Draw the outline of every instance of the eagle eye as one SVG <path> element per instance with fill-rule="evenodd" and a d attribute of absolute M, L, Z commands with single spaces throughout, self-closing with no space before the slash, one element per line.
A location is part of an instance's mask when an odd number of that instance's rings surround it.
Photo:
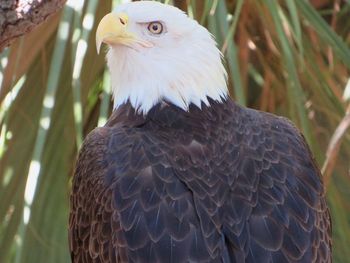
<path fill-rule="evenodd" d="M 155 21 L 157 22 L 153 22 L 149 23 L 148 28 L 149 31 L 153 34 L 159 35 L 160 34 L 163 32 L 163 26 L 161 22 Z"/>

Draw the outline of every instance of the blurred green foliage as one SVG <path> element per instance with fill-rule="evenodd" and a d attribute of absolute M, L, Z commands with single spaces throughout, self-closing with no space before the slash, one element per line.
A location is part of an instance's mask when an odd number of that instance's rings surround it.
<path fill-rule="evenodd" d="M 0 262 L 69 262 L 67 227 L 69 204 L 70 181 L 77 152 L 84 138 L 95 126 L 104 124 L 111 111 L 110 82 L 103 55 L 98 56 L 95 50 L 94 35 L 98 21 L 119 1 L 80 1 L 68 1 L 64 9 L 35 30 L 17 41 L 0 55 L 0 104 Z M 162 1 L 177 5 L 209 29 L 216 38 L 219 46 L 225 56 L 231 94 L 240 104 L 289 117 L 303 131 L 324 174 L 327 195 L 333 219 L 334 262 L 350 262 L 350 208 L 349 204 L 350 198 L 350 134 L 347 130 L 350 124 L 350 85 L 348 81 L 350 69 L 350 1 L 304 0 L 267 1 L 239 0 L 205 0 L 171 1 Z"/>

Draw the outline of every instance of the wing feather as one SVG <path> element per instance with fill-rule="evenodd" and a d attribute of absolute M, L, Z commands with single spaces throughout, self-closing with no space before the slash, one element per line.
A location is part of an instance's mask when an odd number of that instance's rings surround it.
<path fill-rule="evenodd" d="M 229 240 L 228 244 L 231 248 L 236 261 L 254 262 L 254 258 L 265 258 L 261 262 L 331 262 L 330 218 L 326 206 L 320 172 L 303 137 L 299 132 L 288 120 L 248 109 L 245 113 L 250 115 L 241 117 L 250 120 L 245 128 L 241 127 L 245 132 L 242 138 L 240 160 L 236 162 L 236 169 L 239 175 L 233 183 L 231 197 L 227 205 L 229 211 L 226 216 L 224 231 Z M 260 134 L 256 137 L 253 131 L 260 127 Z M 252 149 L 261 149 L 261 151 L 253 153 Z"/>
<path fill-rule="evenodd" d="M 100 128 L 92 132 L 85 141 L 80 153 L 74 178 L 71 200 L 70 229 L 69 228 L 70 246 L 73 262 L 119 262 L 214 262 L 219 259 L 212 256 L 207 250 L 196 212 L 192 194 L 185 184 L 179 180 L 162 152 L 158 149 L 151 146 L 156 142 L 133 129 L 123 129 Z"/>

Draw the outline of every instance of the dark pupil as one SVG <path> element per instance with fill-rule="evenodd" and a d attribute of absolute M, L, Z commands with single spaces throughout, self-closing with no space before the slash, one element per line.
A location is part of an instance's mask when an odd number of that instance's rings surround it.
<path fill-rule="evenodd" d="M 154 31 L 158 31 L 158 25 L 154 24 L 153 26 L 152 24 L 152 28 Z"/>

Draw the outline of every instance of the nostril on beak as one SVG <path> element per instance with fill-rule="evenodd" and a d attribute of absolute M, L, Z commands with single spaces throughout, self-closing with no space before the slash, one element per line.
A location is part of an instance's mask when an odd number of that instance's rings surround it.
<path fill-rule="evenodd" d="M 128 15 L 124 13 L 120 13 L 116 15 L 118 16 L 117 17 L 119 18 L 119 23 L 120 21 L 121 25 L 126 26 L 128 23 Z"/>
<path fill-rule="evenodd" d="M 124 24 L 125 26 L 126 22 L 123 18 L 119 17 L 120 22 L 123 26 Z"/>

